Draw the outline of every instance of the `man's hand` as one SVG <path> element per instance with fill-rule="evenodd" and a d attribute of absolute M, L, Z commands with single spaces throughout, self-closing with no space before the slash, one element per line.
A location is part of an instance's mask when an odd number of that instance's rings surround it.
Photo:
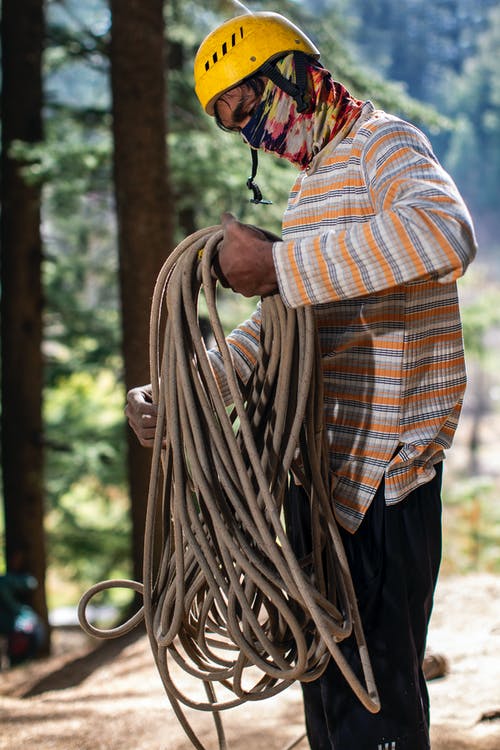
<path fill-rule="evenodd" d="M 221 271 L 232 289 L 246 297 L 257 296 L 265 296 L 276 292 L 278 287 L 272 252 L 273 238 L 262 229 L 240 223 L 231 213 L 224 213 L 221 218 L 224 235 L 219 247 L 218 260 Z"/>
<path fill-rule="evenodd" d="M 150 384 L 144 386 L 136 387 L 128 391 L 127 396 L 127 403 L 125 411 L 129 424 L 135 433 L 139 441 L 142 446 L 152 448 L 154 440 L 157 417 L 157 407 L 152 401 L 152 392 Z"/>

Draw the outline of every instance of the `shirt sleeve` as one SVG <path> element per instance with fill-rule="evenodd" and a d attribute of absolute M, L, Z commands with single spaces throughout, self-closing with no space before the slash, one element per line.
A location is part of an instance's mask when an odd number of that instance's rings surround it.
<path fill-rule="evenodd" d="M 476 243 L 470 215 L 452 179 L 437 161 L 426 137 L 415 126 L 395 119 L 370 134 L 361 151 L 360 165 L 371 206 L 365 220 L 353 222 L 317 235 L 289 241 L 276 242 L 272 247 L 281 296 L 285 303 L 292 307 L 358 298 L 417 281 L 433 279 L 445 283 L 453 281 L 463 274 L 476 252 Z"/>
<path fill-rule="evenodd" d="M 226 338 L 233 366 L 238 377 L 244 385 L 248 382 L 256 363 L 260 340 L 261 318 L 261 303 L 259 302 L 255 311 L 250 318 L 233 330 Z M 223 358 L 218 348 L 212 348 L 208 353 L 212 368 L 214 373 L 225 404 L 229 405 L 232 400 L 226 377 Z"/>

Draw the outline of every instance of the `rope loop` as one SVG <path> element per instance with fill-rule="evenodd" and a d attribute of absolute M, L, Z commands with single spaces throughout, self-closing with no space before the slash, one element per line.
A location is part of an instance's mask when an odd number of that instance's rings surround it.
<path fill-rule="evenodd" d="M 94 596 L 103 591 L 115 588 L 121 588 L 130 589 L 142 595 L 144 591 L 143 585 L 138 582 L 126 579 L 113 579 L 94 584 L 81 598 L 78 607 L 78 619 L 83 630 L 89 635 L 104 639 L 115 638 L 126 634 L 130 632 L 144 620 L 143 607 L 124 623 L 117 627 L 106 629 L 97 628 L 90 623 L 87 614 L 87 608 Z"/>
<path fill-rule="evenodd" d="M 143 585 L 129 581 L 129 587 L 143 594 L 143 608 L 115 634 L 120 635 L 144 619 L 157 667 L 170 701 L 194 747 L 205 750 L 187 721 L 180 705 L 213 712 L 221 749 L 226 747 L 219 711 L 249 701 L 276 695 L 297 680 L 312 681 L 321 675 L 332 658 L 357 697 L 370 712 L 378 712 L 380 705 L 362 628 L 350 573 L 330 501 L 327 441 L 324 429 L 322 371 L 313 309 L 286 309 L 278 294 L 260 300 L 261 321 L 258 354 L 249 383 L 242 384 L 217 311 L 217 283 L 211 271 L 222 235 L 220 226 L 200 230 L 184 240 L 169 256 L 159 274 L 153 296 L 150 325 L 150 361 L 153 398 L 158 407 L 145 530 Z M 284 521 L 284 503 L 289 481 L 300 481 L 309 495 L 313 551 L 307 560 L 296 559 Z M 223 390 L 217 379 L 199 323 L 202 297 L 227 381 Z M 170 667 L 176 665 L 198 679 L 205 697 L 183 694 L 176 684 Z M 357 643 L 362 681 L 355 675 L 337 644 L 352 635 Z M 81 602 L 88 601 L 100 587 L 114 582 L 105 582 L 87 592 Z M 110 638 L 109 631 L 97 631 L 87 624 L 95 634 Z M 231 394 L 226 404 L 222 391 Z"/>

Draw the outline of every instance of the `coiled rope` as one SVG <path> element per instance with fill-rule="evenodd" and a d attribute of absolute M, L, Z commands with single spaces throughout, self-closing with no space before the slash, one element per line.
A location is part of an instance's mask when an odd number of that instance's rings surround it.
<path fill-rule="evenodd" d="M 145 535 L 143 582 L 119 580 L 99 582 L 83 595 L 79 607 L 79 619 L 84 631 L 102 638 L 116 637 L 130 631 L 144 619 L 156 664 L 174 711 L 195 748 L 205 750 L 186 718 L 181 705 L 213 712 L 221 750 L 227 748 L 219 711 L 277 694 L 297 680 L 312 681 L 321 675 L 332 657 L 359 700 L 371 712 L 379 711 L 380 706 L 348 566 L 330 503 L 327 448 L 323 426 L 323 392 L 314 317 L 311 308 L 286 309 L 277 294 L 261 300 L 262 325 L 258 359 L 251 381 L 243 387 L 236 373 L 218 314 L 212 264 L 222 236 L 221 227 L 206 228 L 188 237 L 170 254 L 157 279 L 151 310 L 150 357 L 153 398 L 159 409 L 153 450 Z M 283 522 L 283 502 L 291 474 L 304 485 L 311 502 L 312 554 L 305 560 L 296 559 Z M 85 610 L 94 594 L 119 585 L 143 594 L 143 608 L 118 628 L 100 630 L 89 623 Z M 198 314 L 203 292 L 212 332 L 223 361 L 232 407 L 225 406 L 200 329 Z M 171 675 L 173 663 L 200 680 L 207 697 L 198 700 L 181 692 Z M 363 677 L 360 681 L 342 655 L 338 643 L 354 633 Z"/>

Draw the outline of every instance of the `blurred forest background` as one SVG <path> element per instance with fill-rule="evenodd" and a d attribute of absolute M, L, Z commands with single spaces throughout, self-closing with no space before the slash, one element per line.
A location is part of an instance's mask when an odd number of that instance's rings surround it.
<path fill-rule="evenodd" d="M 278 232 L 294 168 L 269 156 L 261 158 L 258 181 L 271 206 L 250 204 L 245 184 L 250 171 L 250 154 L 240 139 L 221 132 L 200 108 L 193 91 L 192 65 L 197 44 L 219 21 L 242 11 L 239 2 L 140 0 L 2 0 L 2 166 L 1 205 L 2 466 L 4 513 L 0 523 L 1 569 L 28 568 L 40 581 L 32 602 L 42 616 L 74 606 L 87 586 L 107 577 L 141 577 L 142 535 L 147 488 L 149 452 L 136 444 L 123 415 L 126 388 L 149 381 L 148 346 L 149 305 L 155 278 L 166 256 L 183 237 L 202 227 L 218 224 L 222 210 L 231 210 L 241 219 Z M 322 61 L 357 96 L 415 122 L 428 134 L 440 159 L 454 177 L 473 214 L 480 247 L 479 256 L 460 285 L 470 384 L 455 448 L 446 463 L 443 573 L 500 572 L 500 345 L 500 79 L 498 75 L 500 40 L 500 2 L 493 0 L 327 0 L 246 2 L 248 9 L 280 11 L 306 30 L 322 51 Z M 219 311 L 228 328 L 248 314 L 249 301 L 224 292 Z M 128 604 L 128 591 L 114 598 L 114 606 Z"/>

